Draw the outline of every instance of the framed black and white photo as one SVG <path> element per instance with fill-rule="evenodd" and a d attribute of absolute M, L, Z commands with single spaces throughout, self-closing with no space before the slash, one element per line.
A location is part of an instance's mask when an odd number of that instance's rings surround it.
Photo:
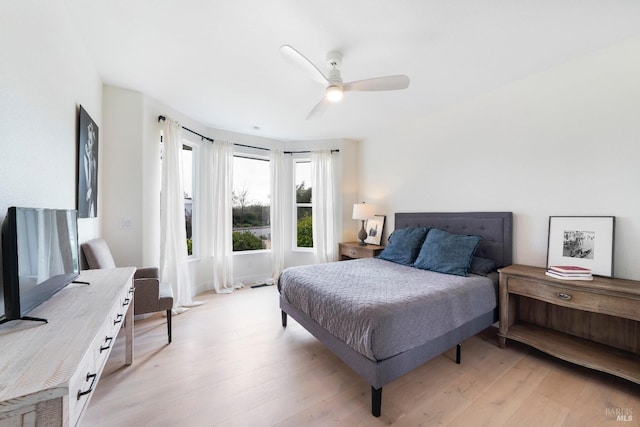
<path fill-rule="evenodd" d="M 609 277 L 613 276 L 613 263 L 615 220 L 615 216 L 580 216 L 576 217 L 562 216 L 550 216 L 549 221 L 549 227 L 547 261 L 547 267 L 554 265 L 570 266 L 577 266 L 591 269 L 592 274 Z"/>
<path fill-rule="evenodd" d="M 78 171 L 77 204 L 78 214 L 79 218 L 90 218 L 97 217 L 98 163 L 98 127 L 81 105 L 79 111 L 78 152 Z"/>
<path fill-rule="evenodd" d="M 365 225 L 365 229 L 367 233 L 367 237 L 365 240 L 366 243 L 376 245 L 380 245 L 381 240 L 384 226 L 385 219 L 385 215 L 375 215 L 374 218 L 367 219 Z"/>

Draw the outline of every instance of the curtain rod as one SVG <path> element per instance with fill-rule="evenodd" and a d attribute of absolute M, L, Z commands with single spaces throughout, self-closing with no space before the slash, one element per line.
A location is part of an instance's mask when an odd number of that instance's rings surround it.
<path fill-rule="evenodd" d="M 183 129 L 213 143 L 214 139 L 207 137 L 184 126 L 182 126 L 182 130 Z M 255 149 L 267 151 L 271 150 L 268 148 L 254 146 L 237 143 L 233 143 L 233 145 L 242 147 Z M 308 150 L 304 151 L 284 151 L 283 154 L 302 154 L 311 153 L 311 151 Z M 158 117 L 158 122 L 166 120 L 166 116 L 160 115 Z M 331 153 L 340 152 L 340 149 L 331 149 Z"/>
<path fill-rule="evenodd" d="M 207 137 L 184 126 L 181 128 L 196 135 L 200 137 L 213 143 L 215 141 L 212 139 Z M 158 118 L 158 122 L 167 120 L 166 119 L 166 117 L 162 115 L 159 115 Z"/>

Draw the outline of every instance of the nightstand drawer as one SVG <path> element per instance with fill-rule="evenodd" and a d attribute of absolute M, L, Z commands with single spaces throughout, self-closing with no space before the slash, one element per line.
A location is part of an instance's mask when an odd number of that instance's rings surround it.
<path fill-rule="evenodd" d="M 370 256 L 368 252 L 359 248 L 353 247 L 342 247 L 340 253 L 340 255 L 349 256 L 347 257 L 354 258 L 359 258 L 366 257 Z"/>
<path fill-rule="evenodd" d="M 517 294 L 533 298 L 553 304 L 575 309 L 606 314 L 640 320 L 640 313 L 638 309 L 638 301 L 630 299 L 626 297 L 596 293 L 592 291 L 584 291 L 573 285 L 543 283 L 522 278 L 510 277 L 508 280 L 508 289 L 509 293 Z"/>
<path fill-rule="evenodd" d="M 374 257 L 380 254 L 384 248 L 384 246 L 374 245 L 360 245 L 356 242 L 348 242 L 344 243 L 339 243 L 339 256 L 340 260 L 354 259 Z"/>

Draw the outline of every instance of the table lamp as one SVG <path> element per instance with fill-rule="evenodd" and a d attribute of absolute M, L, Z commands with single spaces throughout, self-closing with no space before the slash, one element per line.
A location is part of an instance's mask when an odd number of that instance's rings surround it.
<path fill-rule="evenodd" d="M 363 202 L 363 203 L 354 204 L 352 218 L 356 220 L 361 220 L 361 228 L 358 233 L 358 237 L 360 240 L 360 245 L 366 245 L 365 241 L 364 241 L 367 237 L 367 233 L 364 226 L 366 220 L 374 217 L 374 209 L 373 205 L 368 205 Z"/>

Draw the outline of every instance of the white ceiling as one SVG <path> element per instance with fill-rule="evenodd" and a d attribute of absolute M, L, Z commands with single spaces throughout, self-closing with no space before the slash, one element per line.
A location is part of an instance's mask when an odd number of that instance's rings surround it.
<path fill-rule="evenodd" d="M 427 115 L 636 35 L 640 35 L 640 0 L 461 0 L 457 1 L 411 0 L 327 0 L 321 1 L 277 0 L 66 0 L 72 19 L 76 23 L 104 83 L 140 91 L 209 127 L 285 140 L 340 138 L 365 139 L 383 128 Z M 283 58 L 278 47 L 290 43 L 325 72 L 325 56 L 330 49 L 343 51 L 342 79 L 349 81 L 394 74 L 407 74 L 411 80 L 409 89 L 391 92 L 349 92 L 340 104 L 332 105 L 320 119 L 305 120 L 307 113 L 324 96 L 324 88 Z"/>

